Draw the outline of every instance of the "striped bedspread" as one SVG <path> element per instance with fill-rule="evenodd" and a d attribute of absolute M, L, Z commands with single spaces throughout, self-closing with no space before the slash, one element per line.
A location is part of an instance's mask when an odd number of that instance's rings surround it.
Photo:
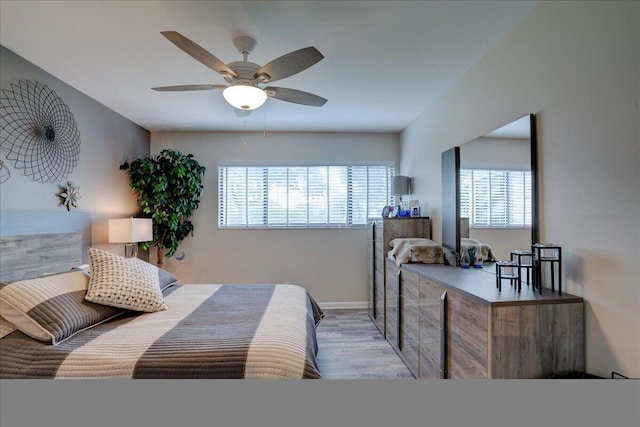
<path fill-rule="evenodd" d="M 175 285 L 165 291 L 165 300 L 169 308 L 165 311 L 144 314 L 128 312 L 115 319 L 84 331 L 57 345 L 45 344 L 16 331 L 0 339 L 0 378 L 269 378 L 279 379 L 320 378 L 316 360 L 317 349 L 316 328 L 323 315 L 313 298 L 301 287 L 293 285 Z"/>

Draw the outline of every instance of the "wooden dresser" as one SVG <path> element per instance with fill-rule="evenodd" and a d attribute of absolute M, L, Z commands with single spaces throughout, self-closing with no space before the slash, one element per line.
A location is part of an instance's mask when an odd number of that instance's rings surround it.
<path fill-rule="evenodd" d="M 387 254 L 390 249 L 389 242 L 395 238 L 430 238 L 430 221 L 428 217 L 415 217 L 411 218 L 369 218 L 368 223 L 368 311 L 371 318 L 382 333 L 386 336 L 386 286 L 385 288 Z"/>
<path fill-rule="evenodd" d="M 387 325 L 394 329 L 387 332 L 387 339 L 417 378 L 542 378 L 570 371 L 583 371 L 585 366 L 584 351 L 583 298 L 565 293 L 560 295 L 545 288 L 541 296 L 524 283 L 520 293 L 505 281 L 500 293 L 496 288 L 494 264 L 487 264 L 483 270 L 467 270 L 443 265 L 405 264 L 399 268 L 390 260 L 387 264 L 387 296 L 394 300 L 387 302 Z"/>

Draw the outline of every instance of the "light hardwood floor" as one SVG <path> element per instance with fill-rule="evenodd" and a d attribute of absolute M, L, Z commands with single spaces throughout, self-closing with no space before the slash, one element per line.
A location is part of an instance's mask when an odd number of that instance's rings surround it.
<path fill-rule="evenodd" d="M 366 309 L 326 309 L 324 318 L 317 329 L 317 335 L 319 351 L 317 357 L 320 371 L 324 379 L 361 379 L 370 378 L 381 379 L 414 378 L 409 370 L 382 335 L 369 317 Z"/>

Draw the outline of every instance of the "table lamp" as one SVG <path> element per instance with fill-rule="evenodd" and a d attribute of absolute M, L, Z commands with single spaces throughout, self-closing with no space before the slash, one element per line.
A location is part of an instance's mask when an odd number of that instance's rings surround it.
<path fill-rule="evenodd" d="M 110 219 L 108 224 L 109 240 L 110 243 L 125 243 L 125 257 L 130 258 L 137 257 L 138 249 L 138 242 L 145 242 L 153 240 L 153 226 L 151 218 L 124 218 L 120 219 Z"/>
<path fill-rule="evenodd" d="M 398 175 L 393 177 L 392 186 L 392 194 L 399 197 L 399 209 L 403 209 L 402 202 L 402 196 L 411 193 L 411 181 L 410 177 Z"/>

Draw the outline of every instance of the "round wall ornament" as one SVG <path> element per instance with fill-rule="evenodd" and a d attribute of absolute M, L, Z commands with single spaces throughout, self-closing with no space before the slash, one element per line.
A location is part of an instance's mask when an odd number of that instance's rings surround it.
<path fill-rule="evenodd" d="M 1 160 L 0 161 L 0 183 L 3 183 L 7 181 L 10 177 L 10 172 L 6 164 Z"/>
<path fill-rule="evenodd" d="M 66 178 L 76 166 L 79 158 L 80 140 L 77 126 L 69 107 L 45 84 L 28 80 L 19 80 L 17 84 L 11 84 L 9 89 L 3 89 L 0 98 L 0 106 L 2 130 L 0 145 L 6 154 L 6 159 L 11 162 L 16 169 L 20 170 L 33 181 L 44 183 L 58 182 Z"/>

